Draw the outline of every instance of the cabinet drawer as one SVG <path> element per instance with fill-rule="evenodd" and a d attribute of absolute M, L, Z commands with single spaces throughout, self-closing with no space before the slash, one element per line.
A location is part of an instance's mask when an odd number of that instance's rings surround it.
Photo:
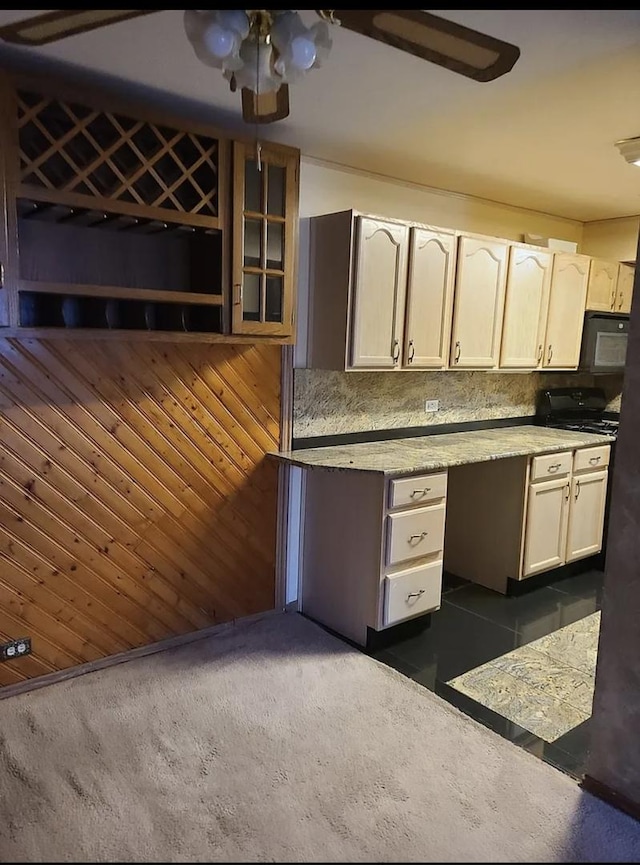
<path fill-rule="evenodd" d="M 390 481 L 389 494 L 389 508 L 395 508 L 427 503 L 427 501 L 445 498 L 447 486 L 447 472 L 417 476 Z"/>
<path fill-rule="evenodd" d="M 554 477 L 565 475 L 571 472 L 573 460 L 573 452 L 570 451 L 553 454 L 549 454 L 532 458 L 531 477 L 531 481 L 542 480 L 540 479 L 548 480 Z"/>
<path fill-rule="evenodd" d="M 384 582 L 384 609 L 383 622 L 385 626 L 390 625 L 403 620 L 439 608 L 441 600 L 442 560 L 411 568 L 392 575 L 386 576 Z"/>
<path fill-rule="evenodd" d="M 575 452 L 573 468 L 575 472 L 605 468 L 609 465 L 610 455 L 610 445 L 608 445 L 579 449 Z"/>
<path fill-rule="evenodd" d="M 418 558 L 443 550 L 445 519 L 445 504 L 440 504 L 387 516 L 387 538 L 386 557 L 387 565 L 391 566 L 407 560 Z"/>

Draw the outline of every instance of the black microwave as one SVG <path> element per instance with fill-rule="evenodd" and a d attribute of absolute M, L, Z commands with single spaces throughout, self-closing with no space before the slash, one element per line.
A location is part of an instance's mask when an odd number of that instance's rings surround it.
<path fill-rule="evenodd" d="M 606 373 L 618 373 L 624 370 L 627 348 L 629 321 L 629 315 L 619 315 L 601 314 L 592 312 L 585 314 L 579 369 L 593 374 Z"/>

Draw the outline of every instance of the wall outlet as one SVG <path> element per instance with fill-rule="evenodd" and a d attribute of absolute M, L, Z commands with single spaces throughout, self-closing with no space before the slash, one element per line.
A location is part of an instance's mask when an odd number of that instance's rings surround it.
<path fill-rule="evenodd" d="M 31 641 L 29 637 L 12 640 L 0 645 L 0 661 L 7 661 L 22 657 L 31 653 Z"/>
<path fill-rule="evenodd" d="M 426 400 L 425 405 L 425 412 L 429 413 L 432 412 L 437 412 L 439 409 L 439 400 L 435 399 L 433 400 Z"/>

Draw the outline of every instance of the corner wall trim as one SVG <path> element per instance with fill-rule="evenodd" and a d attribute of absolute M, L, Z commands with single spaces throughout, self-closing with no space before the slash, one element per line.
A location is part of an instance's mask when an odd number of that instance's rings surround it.
<path fill-rule="evenodd" d="M 623 812 L 640 821 L 640 803 L 630 799 L 624 795 L 615 791 L 607 785 L 589 775 L 585 775 L 580 783 L 581 788 Z"/>

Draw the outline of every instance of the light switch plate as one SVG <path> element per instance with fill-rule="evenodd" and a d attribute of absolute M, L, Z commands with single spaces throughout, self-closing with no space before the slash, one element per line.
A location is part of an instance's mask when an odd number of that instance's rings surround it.
<path fill-rule="evenodd" d="M 429 413 L 432 412 L 437 412 L 439 409 L 439 400 L 425 400 L 425 412 Z"/>

